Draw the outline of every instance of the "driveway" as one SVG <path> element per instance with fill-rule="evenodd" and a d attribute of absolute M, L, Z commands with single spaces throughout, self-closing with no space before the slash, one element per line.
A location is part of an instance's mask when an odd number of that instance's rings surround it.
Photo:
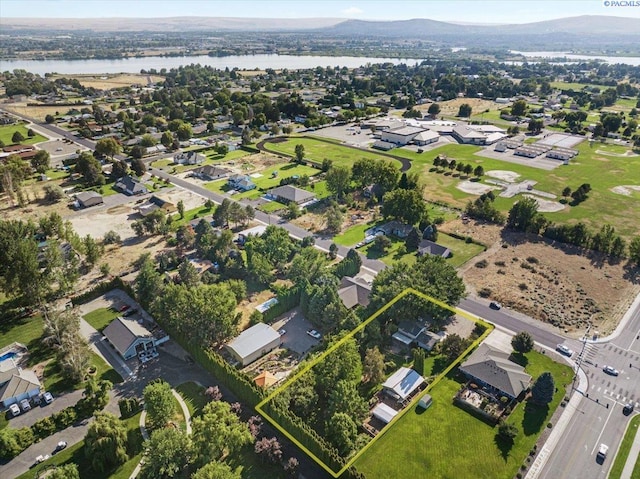
<path fill-rule="evenodd" d="M 285 329 L 286 333 L 282 337 L 282 345 L 288 349 L 297 353 L 302 356 L 314 346 L 318 344 L 319 340 L 313 338 L 306 334 L 307 330 L 315 328 L 309 321 L 305 319 L 299 308 L 295 308 L 279 318 L 272 326 L 277 330 Z"/>
<path fill-rule="evenodd" d="M 54 396 L 54 400 L 51 404 L 47 405 L 42 400 L 40 406 L 37 405 L 33 406 L 31 410 L 21 414 L 9 421 L 10 426 L 15 429 L 31 426 L 40 419 L 47 417 L 64 409 L 69 406 L 73 406 L 81 399 L 83 392 L 81 389 L 73 392 L 66 393 L 59 396 Z"/>

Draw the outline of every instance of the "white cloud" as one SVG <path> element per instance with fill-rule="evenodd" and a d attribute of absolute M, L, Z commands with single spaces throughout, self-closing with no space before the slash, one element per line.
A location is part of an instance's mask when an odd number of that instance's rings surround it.
<path fill-rule="evenodd" d="M 364 11 L 356 7 L 351 7 L 341 11 L 343 12 L 340 12 L 347 15 L 353 15 L 360 14 L 364 13 Z"/>

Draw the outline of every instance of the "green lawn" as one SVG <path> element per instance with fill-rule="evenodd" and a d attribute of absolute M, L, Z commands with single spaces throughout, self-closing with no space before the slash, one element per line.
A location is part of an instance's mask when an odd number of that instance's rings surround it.
<path fill-rule="evenodd" d="M 377 160 L 384 159 L 394 162 L 400 169 L 400 163 L 396 160 L 385 157 L 373 151 L 362 150 L 350 148 L 337 144 L 331 142 L 327 142 L 311 138 L 299 137 L 294 137 L 280 143 L 265 143 L 265 148 L 274 153 L 282 153 L 295 156 L 295 145 L 302 144 L 305 149 L 305 158 L 321 163 L 326 158 L 332 160 L 333 164 L 351 167 L 356 160 L 363 158 L 368 158 Z"/>
<path fill-rule="evenodd" d="M 38 467 L 38 470 L 51 465 L 62 465 L 70 463 L 75 463 L 78 467 L 81 479 L 128 479 L 131 474 L 141 459 L 142 445 L 142 437 L 139 428 L 139 424 L 140 412 L 134 416 L 123 421 L 126 427 L 129 440 L 128 446 L 129 460 L 115 470 L 100 472 L 95 471 L 91 468 L 88 460 L 85 454 L 84 440 L 68 448 L 53 456 Z M 32 469 L 15 479 L 33 479 L 36 470 Z"/>
<path fill-rule="evenodd" d="M 335 236 L 333 240 L 337 245 L 348 246 L 352 246 L 359 242 L 363 240 L 365 236 L 365 231 L 377 225 L 380 225 L 386 223 L 383 219 L 378 221 L 373 221 L 363 224 L 356 225 L 348 229 L 339 235 Z"/>
<path fill-rule="evenodd" d="M 44 373 L 44 388 L 49 391 L 55 394 L 84 388 L 85 386 L 83 382 L 76 383 L 72 382 L 68 376 L 60 367 L 58 361 L 52 360 L 45 366 Z M 108 364 L 99 356 L 92 351 L 90 354 L 90 364 L 96 368 L 95 377 L 99 380 L 109 380 L 114 384 L 123 382 L 122 377 Z"/>
<path fill-rule="evenodd" d="M 187 382 L 175 387 L 176 391 L 181 395 L 187 405 L 187 406 L 192 417 L 199 415 L 201 412 L 203 407 L 209 402 L 207 398 L 204 394 L 205 388 L 193 382 Z"/>
<path fill-rule="evenodd" d="M 561 82 L 555 81 L 550 83 L 551 87 L 555 89 L 566 90 L 571 89 L 575 91 L 580 91 L 586 87 L 593 88 L 593 87 L 598 88 L 602 91 L 606 90 L 606 89 L 611 87 L 605 85 L 587 84 L 578 83 L 572 82 Z"/>
<path fill-rule="evenodd" d="M 640 415 L 635 415 L 630 421 L 621 444 L 615 458 L 615 460 L 609 474 L 609 479 L 620 479 L 623 470 L 627 460 L 631 448 L 638 431 L 638 426 L 640 423 Z M 636 458 L 636 465 L 632 478 L 638 478 L 639 476 L 635 470 L 639 468 L 638 464 L 640 463 Z"/>
<path fill-rule="evenodd" d="M 26 345 L 29 351 L 28 366 L 32 366 L 47 359 L 53 358 L 54 353 L 51 349 L 46 347 L 41 340 L 44 322 L 42 317 L 38 315 L 30 318 L 25 318 L 21 320 L 5 321 L 0 322 L 0 347 L 4 347 L 16 341 Z"/>
<path fill-rule="evenodd" d="M 443 378 L 429 392 L 433 398 L 433 404 L 426 412 L 415 408 L 404 415 L 356 461 L 355 467 L 371 479 L 394 477 L 398 479 L 416 477 L 416 471 L 421 471 L 421 476 L 433 478 L 476 478 L 509 479 L 515 476 L 547 423 L 549 418 L 564 396 L 564 389 L 561 385 L 569 383 L 573 374 L 570 367 L 553 362 L 548 356 L 533 352 L 526 355 L 528 360 L 527 371 L 536 379 L 543 371 L 550 371 L 554 376 L 558 390 L 548 410 L 536 410 L 525 413 L 525 404 L 515 408 L 508 421 L 518 426 L 519 432 L 512 447 L 507 448 L 497 443 L 495 437 L 498 428 L 492 427 L 452 404 L 452 399 L 460 386 L 453 373 Z"/>
<path fill-rule="evenodd" d="M 21 144 L 30 145 L 46 141 L 48 139 L 37 133 L 34 137 L 28 138 L 28 128 L 21 124 L 15 124 L 13 125 L 6 125 L 0 126 L 0 139 L 6 146 L 14 144 L 12 137 L 15 132 L 19 131 L 25 139 Z"/>
<path fill-rule="evenodd" d="M 438 235 L 437 243 L 448 248 L 454 253 L 447 261 L 455 267 L 459 267 L 486 249 L 482 246 L 474 243 L 468 243 L 462 240 L 453 237 L 445 233 L 439 232 Z"/>
<path fill-rule="evenodd" d="M 189 210 L 185 210 L 184 218 L 180 219 L 179 215 L 174 215 L 174 218 L 171 224 L 173 228 L 177 229 L 179 226 L 187 224 L 193 219 L 200 218 L 213 214 L 214 208 L 207 208 L 206 206 L 202 206 Z"/>
<path fill-rule="evenodd" d="M 119 313 L 111 308 L 99 308 L 85 315 L 84 318 L 90 325 L 100 332 L 119 315 Z"/>

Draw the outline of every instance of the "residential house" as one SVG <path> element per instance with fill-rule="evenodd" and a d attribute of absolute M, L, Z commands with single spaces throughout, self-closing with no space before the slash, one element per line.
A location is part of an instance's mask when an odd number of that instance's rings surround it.
<path fill-rule="evenodd" d="M 291 185 L 284 185 L 271 189 L 266 196 L 268 197 L 282 203 L 286 204 L 290 203 L 303 204 L 316 200 L 316 195 L 303 189 L 301 189 Z"/>
<path fill-rule="evenodd" d="M 187 152 L 180 152 L 173 156 L 173 161 L 175 164 L 186 165 L 199 165 L 203 163 L 206 159 L 205 155 L 193 151 Z"/>
<path fill-rule="evenodd" d="M 389 222 L 375 228 L 373 234 L 381 232 L 388 236 L 390 235 L 394 235 L 402 239 L 406 238 L 414 227 L 411 225 L 405 224 L 395 220 Z"/>
<path fill-rule="evenodd" d="M 106 339 L 125 360 L 131 359 L 143 352 L 145 353 L 150 352 L 155 353 L 157 346 L 169 340 L 169 336 L 161 330 L 157 329 L 153 330 L 148 328 L 143 322 L 139 322 L 133 317 L 117 317 L 102 331 Z"/>
<path fill-rule="evenodd" d="M 279 333 L 269 325 L 262 323 L 257 324 L 245 330 L 241 334 L 226 345 L 228 351 L 243 367 L 255 361 L 281 345 L 281 337 Z"/>
<path fill-rule="evenodd" d="M 450 249 L 444 246 L 438 244 L 429 240 L 424 239 L 419 243 L 417 254 L 420 256 L 427 255 L 431 255 L 440 256 L 444 258 L 448 258 L 451 254 Z"/>
<path fill-rule="evenodd" d="M 231 170 L 217 166 L 207 165 L 195 169 L 192 174 L 197 177 L 203 180 L 208 181 L 213 181 L 219 179 L 225 178 L 232 174 Z"/>
<path fill-rule="evenodd" d="M 176 205 L 155 195 L 154 195 L 149 198 L 147 202 L 136 207 L 138 211 L 143 217 L 148 215 L 154 211 L 160 209 L 164 210 L 166 214 L 170 214 L 177 211 Z"/>
<path fill-rule="evenodd" d="M 5 408 L 22 400 L 34 398 L 40 394 L 41 385 L 35 373 L 31 371 L 26 371 L 16 365 L 12 357 L 0 362 L 0 402 Z"/>
<path fill-rule="evenodd" d="M 483 343 L 471 354 L 465 362 L 460 365 L 459 370 L 467 377 L 474 382 L 491 389 L 512 399 L 516 398 L 529 387 L 532 377 L 526 373 L 523 367 L 513 362 L 509 358 L 510 354 Z"/>
<path fill-rule="evenodd" d="M 371 285 L 356 278 L 345 276 L 342 280 L 338 290 L 338 295 L 346 308 L 351 309 L 357 306 L 367 307 L 370 301 Z"/>
<path fill-rule="evenodd" d="M 230 187 L 236 190 L 244 191 L 248 191 L 256 188 L 257 186 L 252 182 L 250 177 L 246 175 L 234 174 L 229 177 L 228 182 Z"/>
<path fill-rule="evenodd" d="M 148 189 L 137 179 L 129 175 L 126 175 L 115 182 L 114 188 L 127 195 L 131 196 L 144 194 L 148 193 Z"/>

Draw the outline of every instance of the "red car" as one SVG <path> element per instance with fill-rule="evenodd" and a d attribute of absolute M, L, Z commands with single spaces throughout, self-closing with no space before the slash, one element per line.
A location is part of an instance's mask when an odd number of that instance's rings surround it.
<path fill-rule="evenodd" d="M 131 308 L 130 307 L 130 306 L 125 304 L 121 307 L 120 307 L 119 311 L 122 312 L 126 311 Z"/>

